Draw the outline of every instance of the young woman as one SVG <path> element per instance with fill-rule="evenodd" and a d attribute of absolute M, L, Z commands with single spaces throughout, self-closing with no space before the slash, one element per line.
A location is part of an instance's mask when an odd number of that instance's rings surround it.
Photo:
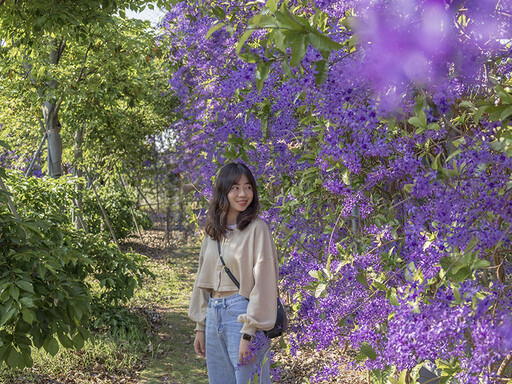
<path fill-rule="evenodd" d="M 270 340 L 266 339 L 262 331 L 272 329 L 276 320 L 276 311 L 278 269 L 277 254 L 273 238 L 267 225 L 258 217 L 259 203 L 255 179 L 251 172 L 245 165 L 238 163 L 230 163 L 221 168 L 215 181 L 213 197 L 209 208 L 204 238 L 199 257 L 199 265 L 189 308 L 189 317 L 196 322 L 194 347 L 197 354 L 206 358 L 207 367 L 210 384 L 247 384 L 256 372 L 260 383 L 266 384 L 271 383 L 269 369 L 270 351 Z M 219 253 L 239 284 L 239 290 L 224 268 Z"/>

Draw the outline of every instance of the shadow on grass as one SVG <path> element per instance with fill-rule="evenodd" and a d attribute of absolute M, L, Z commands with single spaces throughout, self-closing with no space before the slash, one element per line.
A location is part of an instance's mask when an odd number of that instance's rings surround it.
<path fill-rule="evenodd" d="M 166 320 L 166 324 L 159 329 L 158 338 L 153 340 L 151 361 L 147 362 L 145 370 L 141 373 L 140 377 L 141 383 L 148 384 L 166 383 L 175 384 L 203 384 L 208 382 L 204 360 L 195 356 L 193 345 L 194 325 L 185 315 L 174 312 L 169 312 L 165 314 Z"/>

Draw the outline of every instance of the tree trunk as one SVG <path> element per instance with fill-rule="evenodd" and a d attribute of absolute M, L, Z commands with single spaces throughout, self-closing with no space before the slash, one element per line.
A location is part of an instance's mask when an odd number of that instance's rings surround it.
<path fill-rule="evenodd" d="M 62 176 L 62 140 L 60 134 L 61 127 L 57 115 L 57 104 L 53 101 L 47 101 L 43 103 L 43 114 L 47 131 L 48 147 L 48 176 L 56 178 Z"/>
<path fill-rule="evenodd" d="M 59 107 L 62 100 L 58 101 L 53 97 L 49 97 L 42 105 L 45 126 L 47 134 L 48 146 L 48 175 L 52 177 L 58 177 L 62 175 L 62 140 L 60 134 L 61 125 L 58 118 Z M 65 48 L 65 40 L 59 41 L 56 39 L 51 42 L 52 46 L 49 59 L 50 64 L 57 66 Z M 55 80 L 51 80 L 47 83 L 49 94 L 52 94 L 58 87 L 58 82 Z"/>
<path fill-rule="evenodd" d="M 74 163 L 74 175 L 79 178 L 83 176 L 82 163 L 82 147 L 84 132 L 84 128 L 82 127 L 77 129 L 75 133 Z M 75 189 L 77 193 L 76 208 L 78 209 L 79 213 L 75 219 L 75 226 L 76 230 L 85 229 L 83 227 L 83 223 L 80 217 L 82 209 L 82 192 L 84 185 L 80 182 L 78 182 Z"/>

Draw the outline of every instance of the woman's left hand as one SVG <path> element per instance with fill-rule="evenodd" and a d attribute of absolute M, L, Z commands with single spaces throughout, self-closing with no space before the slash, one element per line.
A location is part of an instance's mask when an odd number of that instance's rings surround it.
<path fill-rule="evenodd" d="M 239 352 L 239 364 L 241 364 L 245 365 L 254 362 L 254 354 L 252 350 L 250 348 L 252 341 L 246 340 L 245 339 L 241 337 L 240 339 Z"/>

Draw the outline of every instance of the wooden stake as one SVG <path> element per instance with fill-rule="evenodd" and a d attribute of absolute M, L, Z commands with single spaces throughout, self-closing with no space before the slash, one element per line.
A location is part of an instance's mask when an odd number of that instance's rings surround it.
<path fill-rule="evenodd" d="M 136 218 L 134 210 L 132 206 L 130 206 L 131 213 L 136 227 L 136 229 L 143 244 L 144 244 L 144 242 L 142 234 Z M 122 177 L 120 175 L 120 183 L 124 190 L 126 195 L 128 196 L 128 194 L 125 183 Z"/>
<path fill-rule="evenodd" d="M 35 153 L 33 158 L 25 174 L 25 177 L 28 177 L 32 171 L 36 160 L 40 153 L 43 145 L 46 139 L 46 133 L 44 133 L 43 137 L 40 143 L 38 148 Z"/>
<path fill-rule="evenodd" d="M 95 195 L 97 201 L 104 217 L 106 223 L 108 227 L 111 234 L 112 238 L 116 245 L 119 250 L 120 251 L 121 251 L 120 247 L 114 232 L 107 214 L 101 202 L 100 198 L 98 194 L 95 186 L 94 183 L 91 183 L 91 186 Z M 90 177 L 89 173 L 87 169 L 85 169 L 88 178 L 90 179 Z"/>

